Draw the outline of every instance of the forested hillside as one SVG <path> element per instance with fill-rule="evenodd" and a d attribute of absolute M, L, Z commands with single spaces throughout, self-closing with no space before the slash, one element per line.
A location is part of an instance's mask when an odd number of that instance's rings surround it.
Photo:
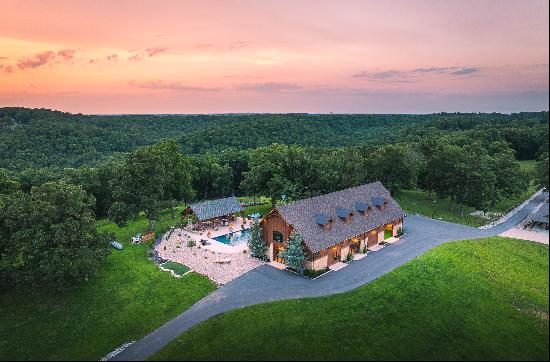
<path fill-rule="evenodd" d="M 39 109 L 11 108 L 0 108 L 0 168 L 6 168 L 10 170 L 20 170 L 31 167 L 77 167 L 97 164 L 103 157 L 119 152 L 126 152 L 167 139 L 180 137 L 184 133 L 211 126 L 215 126 L 234 121 L 230 118 L 215 116 L 98 116 L 66 113 Z"/>
<path fill-rule="evenodd" d="M 277 114 L 189 115 L 139 115 L 101 116 L 74 114 L 38 109 L 12 108 L 0 108 L 0 167 L 13 172 L 31 168 L 51 167 L 56 168 L 88 166 L 96 165 L 104 158 L 115 153 L 126 152 L 167 139 L 176 139 L 188 155 L 230 149 L 241 150 L 267 146 L 273 143 L 328 148 L 364 145 L 371 146 L 391 143 L 416 142 L 429 137 L 441 137 L 451 134 L 465 143 L 475 139 L 487 144 L 500 140 L 508 142 L 520 160 L 535 159 L 540 149 L 546 147 L 548 136 L 548 112 L 511 114 L 443 114 L 421 115 L 333 115 Z"/>

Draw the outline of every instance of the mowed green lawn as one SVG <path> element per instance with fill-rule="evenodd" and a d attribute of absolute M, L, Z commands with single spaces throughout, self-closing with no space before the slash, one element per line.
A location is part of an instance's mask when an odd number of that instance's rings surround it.
<path fill-rule="evenodd" d="M 464 217 L 461 216 L 461 206 L 455 203 L 451 204 L 450 198 L 443 199 L 433 198 L 429 198 L 427 193 L 423 191 L 411 190 L 402 190 L 395 198 L 407 214 L 419 214 L 436 219 L 440 219 L 451 222 L 474 226 L 480 226 L 488 223 L 488 220 L 470 215 L 475 209 L 471 207 L 464 207 Z"/>
<path fill-rule="evenodd" d="M 96 360 L 127 341 L 137 340 L 174 317 L 215 289 L 214 285 L 205 277 L 191 273 L 179 279 L 172 277 L 169 273 L 160 271 L 158 267 L 148 259 L 148 245 L 129 245 L 129 238 L 139 232 L 144 233 L 148 227 L 146 219 L 141 217 L 122 229 L 107 221 L 100 222 L 98 229 L 116 233 L 118 240 L 126 245 L 122 251 L 113 251 L 100 271 L 99 276 L 76 288 L 61 294 L 40 290 L 27 293 L 12 291 L 0 294 L 0 360 Z M 163 231 L 177 222 L 169 217 L 170 213 L 166 212 L 156 224 L 156 230 Z"/>
<path fill-rule="evenodd" d="M 321 298 L 276 302 L 233 311 L 209 320 L 193 328 L 152 357 L 158 360 L 369 360 L 548 360 L 549 247 L 531 242 L 496 237 L 481 240 L 452 242 L 439 247 L 369 284 L 349 293 Z"/>

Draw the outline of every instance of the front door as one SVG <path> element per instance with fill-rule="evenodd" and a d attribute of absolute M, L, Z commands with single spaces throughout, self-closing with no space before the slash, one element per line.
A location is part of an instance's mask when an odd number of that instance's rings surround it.
<path fill-rule="evenodd" d="M 331 250 L 329 254 L 329 261 L 328 259 L 329 265 L 331 265 L 341 261 L 340 259 L 341 255 L 341 249 L 338 247 L 334 247 L 329 250 Z"/>
<path fill-rule="evenodd" d="M 367 242 L 367 247 L 371 247 L 377 244 L 378 244 L 378 235 L 376 231 L 374 232 L 370 232 L 368 233 Z"/>

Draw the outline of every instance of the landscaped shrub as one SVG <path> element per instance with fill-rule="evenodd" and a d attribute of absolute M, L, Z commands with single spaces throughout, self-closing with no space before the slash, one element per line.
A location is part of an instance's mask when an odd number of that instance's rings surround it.
<path fill-rule="evenodd" d="M 302 268 L 306 260 L 306 256 L 303 247 L 303 240 L 301 235 L 296 232 L 292 232 L 289 237 L 285 249 L 280 256 L 284 259 L 287 266 L 296 270 Z"/>
<path fill-rule="evenodd" d="M 194 247 L 195 245 L 196 247 L 196 241 L 192 239 L 189 239 L 187 243 L 187 246 L 190 248 Z"/>
<path fill-rule="evenodd" d="M 305 277 L 313 279 L 324 274 L 330 270 L 327 268 L 322 270 L 304 269 L 303 274 Z"/>
<path fill-rule="evenodd" d="M 403 228 L 399 228 L 397 231 L 397 237 L 400 237 L 404 235 L 405 233 L 405 232 Z"/>

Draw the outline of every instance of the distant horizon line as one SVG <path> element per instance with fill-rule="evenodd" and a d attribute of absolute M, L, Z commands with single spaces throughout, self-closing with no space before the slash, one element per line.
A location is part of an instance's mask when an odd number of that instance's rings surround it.
<path fill-rule="evenodd" d="M 78 113 L 86 115 L 107 116 L 125 116 L 148 115 L 166 116 L 187 115 L 287 115 L 291 114 L 314 115 L 421 115 L 444 114 L 506 114 L 535 113 L 550 112 L 549 110 L 538 110 L 536 111 L 499 112 L 497 111 L 485 112 L 481 111 L 461 112 L 460 111 L 450 112 L 446 111 L 422 113 L 408 112 L 384 113 L 380 112 L 367 113 L 363 112 L 330 112 L 326 113 L 318 112 L 231 112 L 209 113 L 88 113 L 90 114 L 78 112 Z M 69 114 L 73 112 L 65 112 Z"/>
<path fill-rule="evenodd" d="M 228 116 L 251 115 L 310 115 L 314 116 L 331 115 L 413 115 L 415 116 L 443 114 L 503 114 L 508 115 L 526 113 L 535 113 L 550 112 L 550 109 L 536 110 L 529 110 L 510 112 L 488 111 L 471 111 L 467 112 L 461 111 L 418 112 L 400 112 L 390 113 L 374 112 L 370 113 L 364 112 L 240 112 L 188 113 L 90 113 L 67 111 L 53 108 L 20 106 L 0 106 L 0 108 L 21 108 L 35 110 L 49 110 L 47 111 L 75 114 L 79 114 L 87 116 L 160 116 Z"/>

